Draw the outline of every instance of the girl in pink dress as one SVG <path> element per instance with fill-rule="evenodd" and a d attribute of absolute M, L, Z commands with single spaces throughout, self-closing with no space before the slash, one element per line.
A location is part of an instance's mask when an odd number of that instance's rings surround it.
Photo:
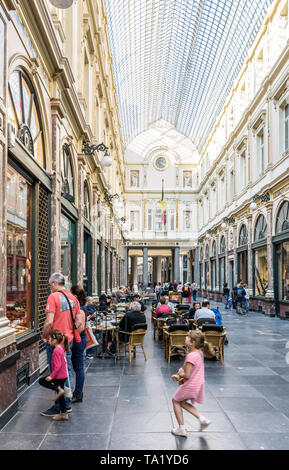
<path fill-rule="evenodd" d="M 179 436 L 187 437 L 187 433 L 184 425 L 183 410 L 184 408 L 198 419 L 200 423 L 200 431 L 203 431 L 210 423 L 210 421 L 200 414 L 193 404 L 196 402 L 202 404 L 204 400 L 204 362 L 203 349 L 205 345 L 204 334 L 197 330 L 189 331 L 184 343 L 192 351 L 186 356 L 184 366 L 179 369 L 178 373 L 173 375 L 172 378 L 175 381 L 179 381 L 183 379 L 184 383 L 180 385 L 172 400 L 175 414 L 179 427 L 171 430 L 172 434 Z M 189 399 L 192 404 L 187 403 Z"/>

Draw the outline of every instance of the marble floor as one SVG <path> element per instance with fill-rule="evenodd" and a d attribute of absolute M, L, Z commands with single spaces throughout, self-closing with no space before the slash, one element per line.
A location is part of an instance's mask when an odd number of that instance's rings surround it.
<path fill-rule="evenodd" d="M 40 412 L 52 406 L 52 392 L 42 388 L 36 383 L 26 391 L 22 397 L 20 410 L 0 432 L 0 449 L 66 450 L 202 450 L 289 449 L 289 322 L 252 312 L 242 318 L 234 312 L 224 311 L 223 305 L 211 303 L 220 307 L 227 330 L 229 342 L 225 349 L 225 360 L 223 365 L 217 361 L 205 361 L 206 383 L 205 404 L 197 406 L 212 423 L 208 429 L 202 433 L 198 432 L 198 421 L 185 411 L 185 422 L 188 432 L 188 438 L 175 437 L 169 432 L 176 423 L 172 408 L 171 398 L 177 386 L 169 377 L 182 363 L 182 359 L 173 359 L 170 366 L 165 362 L 162 342 L 153 340 L 149 311 L 147 315 L 149 327 L 145 341 L 145 348 L 148 358 L 146 363 L 141 353 L 130 366 L 127 357 L 117 361 L 111 358 L 88 360 L 83 402 L 75 404 L 67 422 L 53 422 L 50 418 L 41 416 Z"/>

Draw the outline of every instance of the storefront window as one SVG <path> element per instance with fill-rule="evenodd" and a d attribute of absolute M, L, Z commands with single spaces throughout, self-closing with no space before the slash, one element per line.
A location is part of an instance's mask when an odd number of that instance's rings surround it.
<path fill-rule="evenodd" d="M 267 253 L 267 249 L 265 246 L 264 248 L 256 249 L 255 252 L 255 295 L 265 296 L 268 285 L 268 274 Z"/>
<path fill-rule="evenodd" d="M 289 300 L 289 242 L 284 242 L 278 246 L 278 275 L 279 295 L 279 300 Z"/>
<path fill-rule="evenodd" d="M 15 328 L 17 336 L 33 328 L 32 313 L 32 207 L 32 186 L 18 173 L 13 168 L 9 166 L 8 170 L 7 185 L 7 316 L 10 321 L 9 326 Z"/>
<path fill-rule="evenodd" d="M 63 215 L 61 215 L 61 271 L 65 278 L 66 288 L 70 289 L 72 285 L 73 273 L 72 274 L 73 269 L 74 237 L 74 223 L 67 218 Z"/>
<path fill-rule="evenodd" d="M 220 290 L 225 281 L 225 257 L 223 257 L 219 259 L 219 265 L 220 285 L 219 283 L 220 288 Z"/>

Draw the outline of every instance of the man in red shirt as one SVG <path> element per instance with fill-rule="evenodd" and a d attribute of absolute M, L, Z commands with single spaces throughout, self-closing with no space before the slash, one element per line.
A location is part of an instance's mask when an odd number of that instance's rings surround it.
<path fill-rule="evenodd" d="M 67 364 L 70 384 L 68 384 L 68 380 L 65 384 L 67 386 L 73 387 L 71 368 L 71 351 L 73 343 L 73 329 L 74 327 L 68 302 L 66 298 L 67 297 L 71 306 L 73 316 L 75 325 L 79 332 L 83 331 L 85 327 L 85 316 L 81 310 L 78 300 L 69 290 L 65 289 L 65 277 L 60 273 L 55 273 L 49 278 L 49 283 L 52 293 L 48 298 L 46 308 L 46 318 L 42 332 L 42 338 L 45 343 L 48 361 L 51 368 L 51 361 L 53 349 L 47 341 L 48 336 L 50 331 L 56 329 L 60 330 L 63 334 L 68 336 L 69 346 L 69 352 L 67 352 Z M 44 416 L 57 416 L 60 412 L 60 405 L 57 401 L 53 407 L 46 411 L 41 413 Z M 67 413 L 71 411 L 72 400 L 69 398 L 65 398 L 67 410 Z M 61 291 L 65 294 L 64 296 Z"/>

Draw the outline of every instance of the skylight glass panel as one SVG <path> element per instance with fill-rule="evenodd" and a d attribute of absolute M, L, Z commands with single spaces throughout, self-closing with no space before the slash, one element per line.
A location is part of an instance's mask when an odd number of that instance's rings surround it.
<path fill-rule="evenodd" d="M 147 129 L 152 124 L 162 118 L 168 122 L 184 135 L 191 138 L 200 149 L 204 143 L 242 65 L 248 51 L 260 27 L 271 0 L 115 0 L 104 0 L 108 21 L 108 33 L 111 48 L 123 138 L 125 146 L 137 135 Z"/>

